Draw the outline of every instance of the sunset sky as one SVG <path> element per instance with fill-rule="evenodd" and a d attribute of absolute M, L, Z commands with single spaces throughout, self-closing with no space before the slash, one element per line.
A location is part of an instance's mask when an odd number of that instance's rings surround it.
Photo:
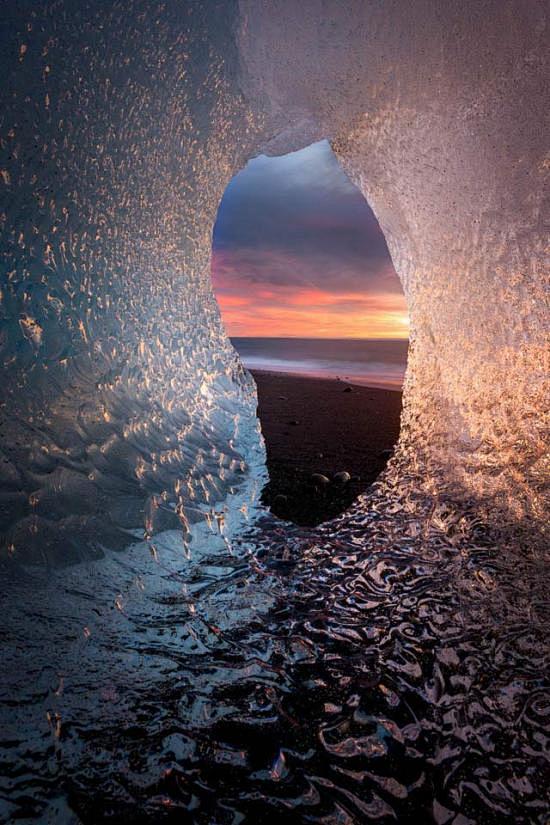
<path fill-rule="evenodd" d="M 230 183 L 222 200 L 214 233 L 212 270 L 215 289 L 228 335 L 239 336 L 406 338 L 408 333 L 406 306 L 399 281 L 394 271 L 383 235 L 366 201 L 343 173 L 327 142 L 323 141 L 293 154 L 275 158 L 259 157 L 250 162 Z"/>

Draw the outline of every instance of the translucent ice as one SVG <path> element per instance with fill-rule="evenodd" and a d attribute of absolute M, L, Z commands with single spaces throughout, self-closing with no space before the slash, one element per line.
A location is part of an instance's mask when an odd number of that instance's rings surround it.
<path fill-rule="evenodd" d="M 211 231 L 221 194 L 232 175 L 258 151 L 285 151 L 328 136 L 345 169 L 367 195 L 380 220 L 408 298 L 412 330 L 400 459 L 429 495 L 436 491 L 486 502 L 485 511 L 529 526 L 543 520 L 542 482 L 545 474 L 542 412 L 547 395 L 545 386 L 543 184 L 549 169 L 544 147 L 544 23 L 541 4 L 530 2 L 509 13 L 496 2 L 481 3 L 467 15 L 459 6 L 441 11 L 430 2 L 375 4 L 360 2 L 249 2 L 199 5 L 115 3 L 110 10 L 63 11 L 64 4 L 5 4 L 2 133 L 2 420 L 3 471 L 10 497 L 4 519 L 5 546 L 57 553 L 55 534 L 67 527 L 72 541 L 88 543 L 100 523 L 114 544 L 125 543 L 119 529 L 142 525 L 145 501 L 156 496 L 161 502 L 148 529 L 175 523 L 173 514 L 223 497 L 230 486 L 261 475 L 262 453 L 254 412 L 255 392 L 223 333 L 209 275 Z"/>
<path fill-rule="evenodd" d="M 545 329 L 548 309 L 548 285 L 543 214 L 549 167 L 545 144 L 547 55 L 544 48 L 546 18 L 542 4 L 484 2 L 468 8 L 423 2 L 385 4 L 315 0 L 304 4 L 283 0 L 270 3 L 241 2 L 245 20 L 239 35 L 247 90 L 258 105 L 267 105 L 275 127 L 272 145 L 277 153 L 327 135 L 345 170 L 364 193 L 380 221 L 407 298 L 411 323 L 411 340 L 400 453 L 405 470 L 423 478 L 414 481 L 431 495 L 436 491 L 476 501 L 490 517 L 524 523 L 531 534 L 545 518 L 544 479 L 549 474 L 546 450 L 549 353 Z"/>
<path fill-rule="evenodd" d="M 545 148 L 547 62 L 545 4 L 536 0 L 435 3 L 430 0 L 232 0 L 87 3 L 7 0 L 2 5 L 0 111 L 0 360 L 0 495 L 1 565 L 0 818 L 152 821 L 187 816 L 210 823 L 280 819 L 359 822 L 374 818 L 494 822 L 545 821 L 544 741 L 546 688 L 541 675 L 548 638 L 541 543 L 544 515 L 545 308 L 543 188 L 550 166 Z M 366 194 L 383 228 L 409 303 L 411 342 L 400 449 L 376 488 L 338 520 L 308 534 L 269 518 L 254 502 L 266 474 L 253 385 L 224 334 L 210 284 L 211 230 L 226 183 L 255 153 L 287 151 L 327 137 L 348 173 Z"/>

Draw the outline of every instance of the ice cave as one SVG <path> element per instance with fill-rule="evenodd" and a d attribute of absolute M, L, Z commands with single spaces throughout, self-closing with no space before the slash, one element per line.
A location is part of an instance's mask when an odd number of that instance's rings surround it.
<path fill-rule="evenodd" d="M 545 524 L 547 517 L 547 231 L 548 5 L 542 0 L 435 2 L 431 0 L 113 0 L 109 2 L 6 0 L 2 8 L 0 143 L 0 354 L 0 574 L 2 581 L 0 704 L 0 821 L 101 822 L 327 822 L 543 823 L 547 814 L 548 687 L 543 671 L 548 649 Z M 259 502 L 266 457 L 256 413 L 256 387 L 224 334 L 210 281 L 211 236 L 219 201 L 231 177 L 254 155 L 285 153 L 328 138 L 341 164 L 376 212 L 407 298 L 412 329 L 401 435 L 396 454 L 374 488 L 338 519 L 308 531 L 273 520 Z"/>

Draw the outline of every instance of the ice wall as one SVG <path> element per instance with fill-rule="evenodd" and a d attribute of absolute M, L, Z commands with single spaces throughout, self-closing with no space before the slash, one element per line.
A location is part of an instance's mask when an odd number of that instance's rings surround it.
<path fill-rule="evenodd" d="M 5 0 L 1 8 L 0 157 L 0 592 L 0 821 L 328 821 L 541 822 L 547 810 L 545 657 L 549 635 L 544 555 L 535 551 L 542 521 L 544 366 L 543 181 L 550 165 L 543 151 L 547 33 L 543 2 L 384 0 L 223 0 Z M 260 151 L 283 152 L 326 136 L 377 212 L 408 297 L 413 334 L 400 449 L 375 489 L 336 521 L 307 532 L 264 516 L 230 536 L 224 525 L 246 517 L 264 473 L 253 386 L 226 340 L 209 282 L 211 232 L 220 196 L 232 175 Z M 60 569 L 52 567 L 133 542 L 123 553 Z M 483 527 L 486 519 L 517 531 L 499 542 Z"/>
<path fill-rule="evenodd" d="M 261 481 L 264 454 L 255 412 L 255 389 L 226 338 L 210 285 L 211 230 L 225 185 L 253 151 L 254 124 L 234 83 L 237 59 L 232 27 L 238 15 L 234 3 L 67 3 L 8 3 L 3 5 L 2 102 L 0 110 L 2 265 L 0 360 L 2 364 L 1 413 L 2 528 L 4 552 L 33 560 L 68 560 L 91 548 L 126 545 L 134 527 L 149 534 L 174 526 L 184 532 L 232 488 Z"/>
<path fill-rule="evenodd" d="M 378 3 L 329 1 L 261 3 L 242 1 L 241 46 L 249 93 L 269 105 L 278 128 L 273 150 L 279 152 L 327 135 L 344 168 L 362 190 L 379 219 L 407 297 L 411 323 L 411 343 L 400 454 L 404 474 L 414 473 L 416 488 L 483 502 L 487 514 L 532 528 L 544 518 L 543 484 L 548 472 L 544 435 L 548 393 L 548 348 L 545 328 L 548 310 L 547 252 L 545 241 L 545 188 L 549 167 L 544 135 L 547 131 L 548 25 L 543 2 L 436 3 L 428 1 Z"/>
<path fill-rule="evenodd" d="M 211 232 L 219 200 L 231 176 L 259 151 L 284 152 L 328 136 L 349 175 L 360 185 L 380 220 L 409 301 L 412 340 L 401 445 L 394 468 L 398 498 L 422 492 L 484 502 L 486 511 L 529 526 L 542 520 L 544 369 L 543 181 L 549 166 L 544 150 L 546 21 L 542 1 L 468 3 L 272 1 L 79 3 L 60 1 L 4 3 L 0 123 L 2 243 L 1 341 L 2 524 L 4 552 L 63 560 L 84 546 L 123 545 L 137 526 L 148 535 L 173 525 L 185 531 L 231 489 L 262 478 L 262 448 L 254 415 L 255 391 L 224 335 L 209 281 Z"/>

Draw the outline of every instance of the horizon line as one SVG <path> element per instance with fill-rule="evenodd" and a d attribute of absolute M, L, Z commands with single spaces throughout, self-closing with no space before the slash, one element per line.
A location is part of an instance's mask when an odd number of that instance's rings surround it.
<path fill-rule="evenodd" d="M 275 339 L 296 340 L 358 340 L 381 341 L 409 341 L 409 336 L 404 337 L 380 336 L 375 337 L 361 336 L 346 336 L 342 337 L 332 336 L 315 336 L 293 335 L 272 335 L 268 336 L 262 335 L 228 335 L 229 339 L 241 338 L 242 339 L 258 339 L 271 340 Z"/>

